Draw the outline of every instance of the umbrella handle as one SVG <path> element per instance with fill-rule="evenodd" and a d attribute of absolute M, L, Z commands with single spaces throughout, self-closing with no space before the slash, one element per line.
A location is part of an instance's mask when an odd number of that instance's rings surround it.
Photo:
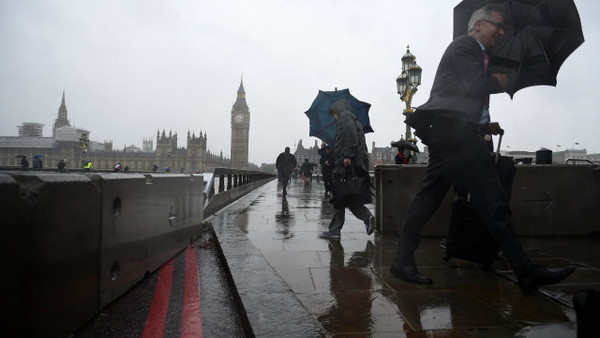
<path fill-rule="evenodd" d="M 499 160 L 500 154 L 500 149 L 502 141 L 503 136 L 504 134 L 504 130 L 502 129 L 500 129 L 499 134 L 499 138 L 498 143 L 497 150 L 495 153 L 495 163 L 497 164 Z"/>

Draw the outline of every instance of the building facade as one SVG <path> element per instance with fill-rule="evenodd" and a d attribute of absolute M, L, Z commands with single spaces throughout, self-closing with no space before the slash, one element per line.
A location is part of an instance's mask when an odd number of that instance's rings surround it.
<path fill-rule="evenodd" d="M 8 167 L 21 165 L 22 158 L 26 158 L 31 168 L 33 157 L 41 155 L 44 167 L 56 168 L 59 161 L 64 159 L 67 168 L 82 168 L 84 163 L 91 161 L 95 170 L 111 170 L 117 162 L 121 163 L 122 168 L 128 167 L 130 171 L 153 171 L 156 165 L 157 171 L 186 172 L 201 172 L 208 168 L 223 167 L 227 168 L 231 167 L 231 161 L 222 154 L 213 154 L 207 148 L 207 135 L 201 132 L 197 135 L 188 131 L 186 147 L 177 147 L 177 133 L 156 132 L 156 150 L 152 149 L 152 140 L 145 138 L 142 149 L 133 145 L 125 146 L 123 150 L 114 150 L 112 141 L 98 142 L 89 140 L 90 131 L 82 129 L 77 129 L 70 126 L 68 119 L 64 92 L 58 112 L 58 116 L 53 125 L 52 137 L 42 137 L 43 124 L 37 123 L 24 123 L 18 127 L 19 132 L 18 136 L 0 136 L 0 166 Z"/>
<path fill-rule="evenodd" d="M 303 164 L 305 159 L 308 159 L 310 163 L 315 165 L 319 165 L 320 161 L 320 156 L 318 152 L 320 148 L 318 144 L 318 140 L 315 140 L 314 146 L 312 147 L 305 148 L 302 143 L 302 140 L 299 140 L 295 150 L 294 155 L 296 158 L 298 165 L 299 166 Z"/>
<path fill-rule="evenodd" d="M 241 80 L 239 88 L 237 92 L 237 98 L 231 110 L 231 167 L 237 169 L 241 169 L 248 170 L 249 139 L 250 112 L 246 100 L 246 95 L 243 84 L 243 80 Z"/>

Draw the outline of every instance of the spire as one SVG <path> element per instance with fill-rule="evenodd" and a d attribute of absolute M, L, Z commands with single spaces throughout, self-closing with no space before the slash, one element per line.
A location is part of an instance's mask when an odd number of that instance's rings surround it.
<path fill-rule="evenodd" d="M 245 90 L 243 84 L 243 73 L 241 79 L 241 80 L 239 88 L 237 92 L 238 92 L 238 97 L 240 93 L 244 93 L 245 95 Z"/>
<path fill-rule="evenodd" d="M 61 104 L 58 110 L 58 115 L 53 125 L 53 127 L 52 134 L 54 138 L 56 135 L 56 129 L 67 126 L 71 126 L 68 120 L 68 114 L 66 106 L 65 96 L 65 92 L 63 89 L 62 101 L 61 99 Z"/>
<path fill-rule="evenodd" d="M 58 111 L 58 119 L 63 120 L 68 120 L 67 115 L 67 110 L 65 100 L 65 92 L 63 89 L 63 92 L 61 104 Z M 68 121 L 66 121 L 67 125 L 68 125 Z M 64 122 L 66 122 L 65 121 L 61 121 Z"/>
<path fill-rule="evenodd" d="M 246 101 L 246 95 L 245 90 L 243 84 L 243 74 L 241 79 L 239 88 L 237 92 L 237 98 L 235 104 L 234 102 L 234 107 L 238 107 L 238 109 L 248 109 Z"/>

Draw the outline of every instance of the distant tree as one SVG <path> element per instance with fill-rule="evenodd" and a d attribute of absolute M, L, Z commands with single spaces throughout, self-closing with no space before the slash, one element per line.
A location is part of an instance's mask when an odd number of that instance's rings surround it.
<path fill-rule="evenodd" d="M 273 174 L 277 174 L 277 171 L 274 163 L 269 164 L 265 163 L 262 163 L 260 169 L 260 171 L 267 173 Z"/>

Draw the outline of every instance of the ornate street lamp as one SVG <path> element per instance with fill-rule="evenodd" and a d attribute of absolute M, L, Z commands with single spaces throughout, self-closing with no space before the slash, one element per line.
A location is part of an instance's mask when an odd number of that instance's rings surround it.
<path fill-rule="evenodd" d="M 80 163 L 81 161 L 81 167 L 83 168 L 87 163 L 87 155 L 89 143 L 89 137 L 87 132 L 83 132 L 81 135 L 80 140 L 80 144 L 82 148 L 82 153 Z"/>
<path fill-rule="evenodd" d="M 402 73 L 396 80 L 397 88 L 400 99 L 406 103 L 406 108 L 402 111 L 406 118 L 415 111 L 411 107 L 412 99 L 413 95 L 417 92 L 418 88 L 417 88 L 421 83 L 422 68 L 416 64 L 416 56 L 409 52 L 411 47 L 407 46 L 407 52 L 402 58 Z M 415 143 L 418 141 L 413 138 L 410 126 L 406 125 L 406 140 Z M 415 163 L 415 156 L 411 156 L 410 163 Z M 412 151 L 409 151 L 409 155 L 412 155 Z"/>

